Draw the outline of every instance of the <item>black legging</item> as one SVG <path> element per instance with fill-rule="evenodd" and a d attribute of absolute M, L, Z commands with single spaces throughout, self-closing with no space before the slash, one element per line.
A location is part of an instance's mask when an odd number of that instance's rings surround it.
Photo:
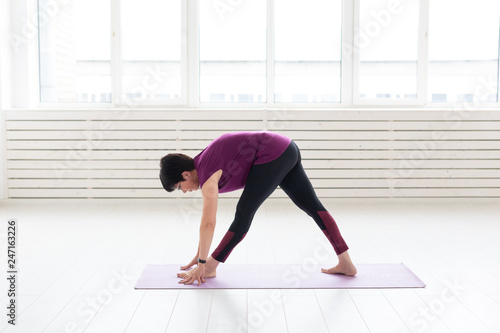
<path fill-rule="evenodd" d="M 273 192 L 279 185 L 297 206 L 313 218 L 329 240 L 337 254 L 345 252 L 348 248 L 333 218 L 326 210 L 317 197 L 313 187 L 306 174 L 301 163 L 300 151 L 296 144 L 292 141 L 287 149 L 275 160 L 264 164 L 253 165 L 248 176 L 245 187 L 237 205 L 234 221 L 219 245 L 212 254 L 213 258 L 220 262 L 224 262 L 234 248 L 245 236 L 249 229 L 255 213 L 261 205 Z"/>

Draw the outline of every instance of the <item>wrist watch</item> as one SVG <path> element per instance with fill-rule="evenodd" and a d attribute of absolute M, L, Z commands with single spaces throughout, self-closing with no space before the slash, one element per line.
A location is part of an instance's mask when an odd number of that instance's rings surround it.
<path fill-rule="evenodd" d="M 205 264 L 206 262 L 206 260 L 203 260 L 199 258 L 197 258 L 198 263 Z"/>

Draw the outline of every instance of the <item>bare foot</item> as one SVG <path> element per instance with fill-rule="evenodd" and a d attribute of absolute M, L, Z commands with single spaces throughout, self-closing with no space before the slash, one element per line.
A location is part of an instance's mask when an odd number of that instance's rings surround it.
<path fill-rule="evenodd" d="M 207 278 L 211 278 L 216 277 L 216 270 L 218 266 L 220 263 L 211 256 L 209 256 L 205 267 L 205 273 L 204 277 Z"/>
<path fill-rule="evenodd" d="M 205 278 L 212 278 L 216 277 L 216 270 L 208 271 L 210 270 L 205 269 L 205 272 L 203 276 Z M 177 277 L 181 278 L 185 278 L 188 277 L 188 273 L 180 272 L 182 273 L 177 273 Z"/>
<path fill-rule="evenodd" d="M 210 271 L 206 269 L 205 271 L 204 278 L 212 278 L 216 277 L 216 270 Z"/>
<path fill-rule="evenodd" d="M 322 268 L 322 273 L 331 274 L 341 274 L 349 276 L 353 276 L 357 274 L 357 270 L 353 263 L 352 262 L 347 251 L 344 252 L 338 256 L 339 262 L 337 265 L 329 269 L 326 269 Z"/>
<path fill-rule="evenodd" d="M 321 269 L 322 273 L 331 274 L 341 274 L 349 276 L 353 276 L 357 274 L 357 270 L 355 266 L 351 264 L 352 265 L 347 265 L 339 263 L 338 265 L 329 269 L 325 269 L 323 268 Z"/>

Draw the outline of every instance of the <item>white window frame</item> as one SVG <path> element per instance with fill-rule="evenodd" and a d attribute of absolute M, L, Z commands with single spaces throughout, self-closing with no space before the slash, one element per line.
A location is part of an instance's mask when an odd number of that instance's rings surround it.
<path fill-rule="evenodd" d="M 497 59 L 497 102 L 447 102 L 443 103 L 427 101 L 428 87 L 427 88 L 428 78 L 428 67 L 429 63 L 428 52 L 428 43 L 426 43 L 425 48 L 425 78 L 424 82 L 425 86 L 424 104 L 424 108 L 437 109 L 447 109 L 458 110 L 456 109 L 472 111 L 477 109 L 482 110 L 491 110 L 500 109 L 500 30 L 499 32 L 498 56 Z M 421 4 L 425 1 L 426 11 L 427 14 L 425 18 L 426 22 L 426 38 L 429 25 L 428 19 L 430 11 L 430 5 L 429 0 L 419 0 Z"/>
<path fill-rule="evenodd" d="M 417 97 L 415 101 L 364 99 L 359 99 L 359 52 L 346 52 L 355 45 L 356 33 L 359 29 L 360 0 L 344 0 L 342 6 L 342 44 L 341 67 L 341 101 L 337 103 L 295 103 L 289 102 L 277 103 L 273 101 L 274 97 L 274 0 L 267 0 L 267 27 L 266 102 L 258 103 L 220 103 L 200 102 L 199 55 L 199 37 L 198 2 L 203 0 L 182 0 L 181 54 L 182 58 L 181 63 L 182 79 L 181 96 L 179 100 L 142 100 L 132 105 L 119 99 L 121 95 L 121 74 L 120 9 L 120 0 L 111 0 L 111 61 L 112 103 L 106 103 L 60 103 L 40 102 L 39 78 L 38 38 L 30 43 L 28 50 L 28 65 L 30 69 L 30 83 L 28 89 L 23 93 L 30 107 L 48 109 L 74 109 L 78 108 L 93 109 L 108 109 L 129 107 L 190 109 L 194 108 L 207 109 L 292 109 L 327 109 L 372 108 L 427 109 L 447 109 L 466 108 L 473 103 L 472 109 L 500 109 L 500 84 L 497 84 L 497 102 L 465 103 L 434 103 L 427 101 L 428 55 L 429 0 L 419 0 L 419 21 L 417 75 Z M 35 10 L 39 0 L 25 0 L 28 9 Z M 500 44 L 499 46 L 499 72 L 500 70 Z"/>
<path fill-rule="evenodd" d="M 199 99 L 195 101 L 190 101 L 192 106 L 199 108 L 235 108 L 276 110 L 285 108 L 290 109 L 313 109 L 344 108 L 352 106 L 351 99 L 352 93 L 350 93 L 352 88 L 352 76 L 347 75 L 348 79 L 344 81 L 342 75 L 350 73 L 348 66 L 352 63 L 352 59 L 344 59 L 341 53 L 341 87 L 340 92 L 341 100 L 337 103 L 304 103 L 282 102 L 274 102 L 274 62 L 275 58 L 274 49 L 274 43 L 275 39 L 274 30 L 274 0 L 267 0 L 267 10 L 266 49 L 266 102 L 242 103 L 232 103 L 228 102 L 222 103 L 200 102 Z M 349 40 L 343 36 L 346 36 L 352 40 L 352 25 L 347 18 L 352 17 L 352 1 L 344 0 L 342 4 L 342 46 L 347 45 Z M 197 60 L 195 65 L 198 71 L 198 76 L 195 78 L 199 84 L 199 49 L 197 47 L 195 56 Z M 195 19 L 196 25 L 191 28 L 198 30 L 198 19 Z M 187 0 L 197 3 L 204 0 Z M 193 76 L 189 78 L 193 81 Z M 230 4 L 231 0 L 226 2 Z M 199 95 L 199 87 L 197 92 Z"/>
<path fill-rule="evenodd" d="M 426 90 L 428 54 L 428 19 L 429 9 L 428 0 L 419 0 L 419 18 L 417 56 L 417 98 L 413 100 L 396 100 L 370 99 L 360 98 L 360 93 L 359 89 L 360 82 L 358 79 L 354 79 L 352 98 L 353 98 L 353 105 L 357 105 L 366 107 L 385 106 L 398 106 L 396 107 L 407 106 L 412 107 L 426 105 Z M 353 0 L 354 4 L 353 16 L 354 36 L 354 40 L 359 40 L 360 24 L 360 0 Z M 354 52 L 354 56 L 352 69 L 354 78 L 359 78 L 360 72 L 360 52 Z M 353 45 L 355 45 L 353 40 Z"/>
<path fill-rule="evenodd" d="M 131 102 L 123 98 L 123 90 L 122 79 L 123 75 L 122 58 L 121 11 L 121 0 L 111 0 L 111 69 L 112 91 L 112 101 L 115 106 L 131 106 Z M 178 106 L 187 104 L 187 84 L 188 78 L 187 67 L 187 18 L 188 6 L 186 1 L 181 0 L 181 94 L 179 99 L 161 99 L 133 101 L 133 106 Z"/>

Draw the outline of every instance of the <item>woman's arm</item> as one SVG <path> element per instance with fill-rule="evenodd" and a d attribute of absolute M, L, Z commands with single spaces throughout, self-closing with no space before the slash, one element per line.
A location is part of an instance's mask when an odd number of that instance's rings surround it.
<path fill-rule="evenodd" d="M 202 188 L 203 204 L 203 209 L 200 227 L 200 236 L 198 252 L 198 257 L 203 260 L 207 260 L 208 258 L 210 247 L 213 238 L 216 222 L 216 218 L 218 199 L 218 182 L 222 174 L 222 170 L 219 170 L 210 177 L 204 184 Z M 196 268 L 187 273 L 179 274 L 177 275 L 184 278 L 178 283 L 191 284 L 197 280 L 199 285 L 204 281 L 205 265 L 199 263 Z"/>
<path fill-rule="evenodd" d="M 204 184 L 201 190 L 203 198 L 203 209 L 200 227 L 200 237 L 198 254 L 200 259 L 207 260 L 209 253 L 211 243 L 213 238 L 216 221 L 216 217 L 218 201 L 218 182 L 222 174 L 222 170 L 219 170 L 210 177 Z"/>

